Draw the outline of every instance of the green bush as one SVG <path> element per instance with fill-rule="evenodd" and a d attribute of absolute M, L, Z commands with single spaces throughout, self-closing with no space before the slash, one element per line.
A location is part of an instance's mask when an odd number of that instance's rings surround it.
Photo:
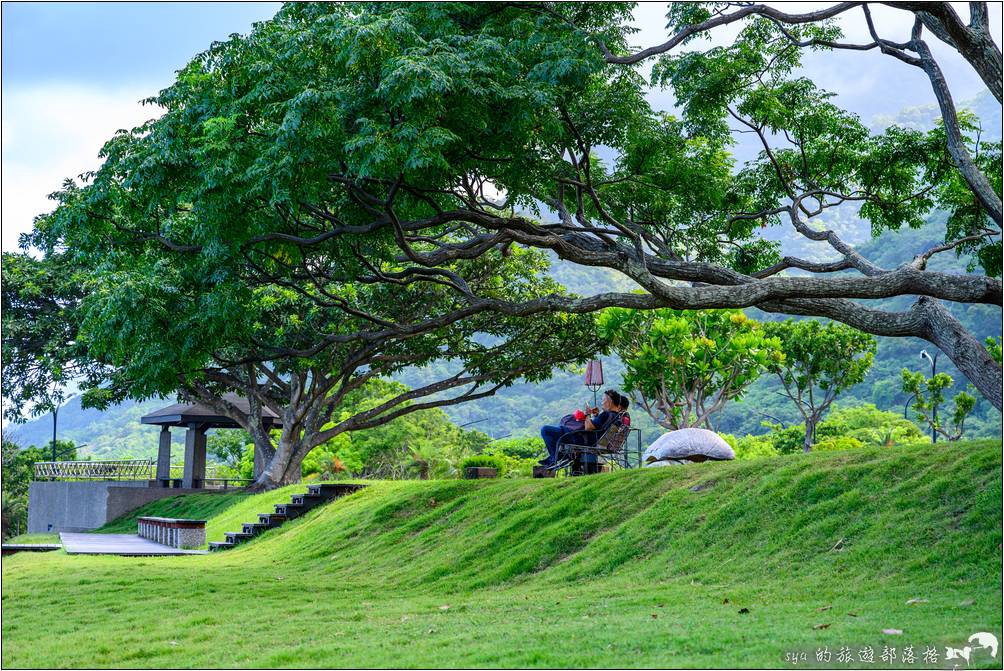
<path fill-rule="evenodd" d="M 492 443 L 488 448 L 484 450 L 484 454 L 501 454 L 519 459 L 527 459 L 531 458 L 538 459 L 545 453 L 545 448 L 543 439 L 539 437 L 515 437 L 497 440 Z"/>
<path fill-rule="evenodd" d="M 779 424 L 765 424 L 770 427 L 771 432 L 763 437 L 768 439 L 774 449 L 780 454 L 785 454 L 802 453 L 805 435 L 805 428 L 804 424 L 793 425 L 783 429 Z M 817 429 L 817 434 L 824 430 L 822 423 Z"/>
<path fill-rule="evenodd" d="M 737 460 L 751 459 L 765 457 L 776 457 L 781 453 L 777 450 L 768 436 L 754 436 L 748 435 L 738 439 L 733 447 Z"/>
<path fill-rule="evenodd" d="M 848 436 L 840 436 L 827 438 L 816 443 L 812 448 L 813 451 L 829 451 L 853 449 L 864 447 L 864 443 L 856 438 Z"/>
<path fill-rule="evenodd" d="M 531 477 L 533 466 L 537 464 L 539 459 L 545 452 L 542 439 L 537 446 L 530 445 L 534 450 L 529 457 L 523 457 L 512 454 L 507 446 L 492 444 L 482 454 L 500 458 L 504 463 L 504 472 L 499 475 L 509 478 Z"/>
<path fill-rule="evenodd" d="M 880 410 L 870 403 L 857 406 L 834 408 L 830 416 L 823 424 L 831 424 L 835 430 L 830 435 L 844 435 L 855 438 L 868 446 L 887 447 L 894 445 L 920 442 L 929 439 L 926 433 L 910 420 L 905 418 L 899 413 Z"/>
<path fill-rule="evenodd" d="M 502 456 L 487 454 L 482 454 L 464 458 L 460 464 L 460 468 L 461 474 L 466 468 L 477 467 L 496 468 L 500 477 L 504 475 L 506 465 L 505 460 Z"/>
<path fill-rule="evenodd" d="M 928 441 L 924 432 L 915 424 L 898 413 L 879 410 L 872 404 L 862 404 L 849 407 L 834 407 L 827 418 L 817 426 L 817 441 L 812 449 L 849 449 L 852 445 L 846 445 L 836 448 L 819 446 L 824 445 L 831 446 L 834 441 L 845 438 L 853 439 L 860 446 L 882 447 Z M 765 437 L 780 454 L 800 453 L 803 449 L 804 423 L 783 428 L 779 425 L 766 423 L 771 430 Z"/>

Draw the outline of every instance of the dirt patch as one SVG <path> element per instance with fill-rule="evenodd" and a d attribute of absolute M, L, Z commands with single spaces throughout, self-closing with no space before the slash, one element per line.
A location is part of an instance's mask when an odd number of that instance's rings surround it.
<path fill-rule="evenodd" d="M 709 480 L 697 484 L 692 486 L 688 488 L 690 491 L 697 492 L 706 490 L 712 488 L 717 485 L 717 480 Z"/>

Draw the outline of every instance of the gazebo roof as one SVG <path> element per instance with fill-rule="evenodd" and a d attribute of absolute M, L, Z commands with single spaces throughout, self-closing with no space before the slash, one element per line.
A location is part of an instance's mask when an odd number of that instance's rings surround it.
<path fill-rule="evenodd" d="M 241 428 L 238 424 L 230 418 L 219 415 L 217 411 L 202 404 L 196 403 L 178 403 L 155 411 L 141 418 L 141 423 L 146 424 L 166 426 L 187 426 L 193 424 L 197 424 L 206 429 L 211 428 Z M 277 414 L 263 406 L 262 411 L 263 424 L 267 427 L 281 427 L 282 423 Z M 249 403 L 247 399 L 233 394 L 226 394 L 222 399 L 233 404 L 243 412 L 249 412 Z"/>

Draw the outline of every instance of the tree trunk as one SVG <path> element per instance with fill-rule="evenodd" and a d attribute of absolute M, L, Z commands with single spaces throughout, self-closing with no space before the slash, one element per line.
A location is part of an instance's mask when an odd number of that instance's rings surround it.
<path fill-rule="evenodd" d="M 810 453 L 812 445 L 815 441 L 816 425 L 818 418 L 811 416 L 806 419 L 805 430 L 805 434 L 803 444 L 803 453 Z"/>
<path fill-rule="evenodd" d="M 299 482 L 301 478 L 301 464 L 311 447 L 298 440 L 294 445 L 285 432 L 284 432 L 272 456 L 249 490 L 256 493 L 267 491 Z"/>
<path fill-rule="evenodd" d="M 970 24 L 966 27 L 948 2 L 886 2 L 887 5 L 913 11 L 927 29 L 933 33 L 942 41 L 956 49 L 979 75 L 998 102 L 1002 102 L 1002 56 L 1000 50 L 993 40 L 993 36 L 988 28 L 988 18 L 985 3 L 970 3 Z"/>
<path fill-rule="evenodd" d="M 984 346 L 937 300 L 922 298 L 917 301 L 927 318 L 927 332 L 924 337 L 936 345 L 986 398 L 1001 412 L 1004 402 L 1002 398 L 1004 379 L 1001 366 L 992 358 Z"/>

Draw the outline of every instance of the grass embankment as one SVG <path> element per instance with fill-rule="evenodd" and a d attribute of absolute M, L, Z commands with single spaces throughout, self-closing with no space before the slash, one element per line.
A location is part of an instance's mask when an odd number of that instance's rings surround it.
<path fill-rule="evenodd" d="M 975 631 L 1001 632 L 1001 444 L 986 442 L 823 453 L 743 462 L 711 463 L 556 480 L 382 482 L 318 510 L 236 550 L 204 556 L 145 558 L 16 555 L 3 559 L 3 666 L 217 667 L 248 666 L 339 667 L 410 666 L 792 667 L 785 653 L 805 652 L 807 659 L 793 666 L 814 666 L 816 649 L 828 646 L 835 667 L 841 646 L 851 648 L 855 666 L 905 666 L 881 662 L 882 647 L 913 647 L 918 659 L 907 668 L 944 668 L 945 646 L 961 647 Z M 210 537 L 238 527 L 303 486 L 258 497 L 235 497 L 210 517 Z M 973 653 L 971 668 L 1000 666 L 981 648 Z M 925 664 L 921 655 L 930 646 L 938 650 L 938 663 Z M 857 661 L 868 645 L 873 649 L 874 665 Z M 165 501 L 162 514 L 179 512 Z"/>
<path fill-rule="evenodd" d="M 39 533 L 34 534 L 23 534 L 12 537 L 4 541 L 4 544 L 22 544 L 26 545 L 33 544 L 59 544 L 59 534 Z"/>

